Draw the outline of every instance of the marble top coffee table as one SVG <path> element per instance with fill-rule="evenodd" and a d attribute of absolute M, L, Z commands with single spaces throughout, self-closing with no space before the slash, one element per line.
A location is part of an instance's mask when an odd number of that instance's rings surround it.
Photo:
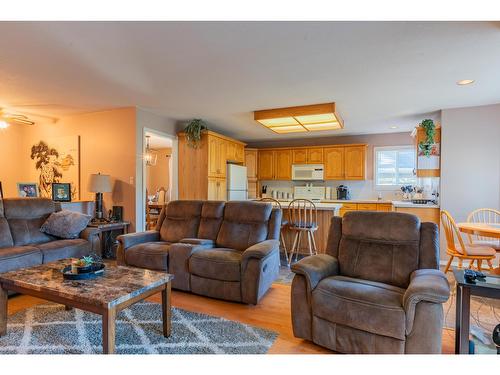
<path fill-rule="evenodd" d="M 160 272 L 122 266 L 118 266 L 111 262 L 105 262 L 106 268 L 103 276 L 95 279 L 76 281 L 64 280 L 61 271 L 65 266 L 70 265 L 71 259 L 66 259 L 33 267 L 8 272 L 0 274 L 0 336 L 6 334 L 7 326 L 7 305 L 8 301 L 7 292 L 12 291 L 33 296 L 72 307 L 102 315 L 103 352 L 107 354 L 115 353 L 115 319 L 118 312 L 154 294 L 161 292 L 162 296 L 163 330 L 164 337 L 169 337 L 171 332 L 171 282 L 173 275 Z"/>

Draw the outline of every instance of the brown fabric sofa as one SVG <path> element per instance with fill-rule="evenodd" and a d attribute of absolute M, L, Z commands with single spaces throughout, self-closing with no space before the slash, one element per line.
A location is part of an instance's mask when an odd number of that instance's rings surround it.
<path fill-rule="evenodd" d="M 95 230 L 88 228 L 83 231 L 78 239 L 59 239 L 41 232 L 40 228 L 50 214 L 60 210 L 60 205 L 48 199 L 38 198 L 11 198 L 0 200 L 0 273 L 41 264 L 69 257 L 79 257 L 87 255 L 91 252 L 94 241 L 98 241 Z"/>
<path fill-rule="evenodd" d="M 281 210 L 273 209 L 271 204 L 258 202 L 240 201 L 229 202 L 213 201 L 171 201 L 161 213 L 155 230 L 118 236 L 119 245 L 117 253 L 117 260 L 119 264 L 149 269 L 167 271 L 175 276 L 172 283 L 174 288 L 216 298 L 252 304 L 257 304 L 279 274 L 279 230 L 282 214 Z"/>
<path fill-rule="evenodd" d="M 292 319 L 294 335 L 338 352 L 349 353 L 440 353 L 443 321 L 443 311 L 442 304 L 448 300 L 450 291 L 447 279 L 439 269 L 439 240 L 437 224 L 421 223 L 416 216 L 402 213 L 361 212 L 348 212 L 343 218 L 333 216 L 328 239 L 327 253 L 305 258 L 291 267 L 295 274 L 292 284 Z"/>

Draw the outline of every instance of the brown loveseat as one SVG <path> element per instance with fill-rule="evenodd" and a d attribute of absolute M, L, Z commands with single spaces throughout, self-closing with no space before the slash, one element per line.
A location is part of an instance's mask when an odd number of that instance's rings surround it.
<path fill-rule="evenodd" d="M 437 224 L 421 223 L 416 216 L 402 213 L 350 212 L 342 218 L 336 217 L 332 218 L 327 247 L 327 253 L 305 258 L 291 267 L 295 274 L 292 285 L 292 317 L 294 336 L 309 340 L 338 352 L 349 353 L 440 353 L 443 321 L 443 303 L 449 299 L 449 284 L 444 274 L 439 269 L 439 240 Z"/>
<path fill-rule="evenodd" d="M 272 208 L 272 204 L 246 201 L 223 202 L 217 201 L 171 201 L 161 213 L 155 230 L 118 236 L 119 243 L 117 258 L 119 264 L 169 272 L 175 275 L 172 284 L 174 288 L 206 296 L 251 304 L 257 304 L 279 274 L 279 234 L 282 212 Z"/>
<path fill-rule="evenodd" d="M 58 239 L 41 232 L 40 228 L 50 214 L 60 210 L 59 204 L 44 198 L 11 198 L 0 200 L 0 273 L 41 264 L 65 258 L 87 256 L 92 250 L 91 241 L 97 240 L 95 230 L 87 228 L 80 235 L 79 239 Z"/>

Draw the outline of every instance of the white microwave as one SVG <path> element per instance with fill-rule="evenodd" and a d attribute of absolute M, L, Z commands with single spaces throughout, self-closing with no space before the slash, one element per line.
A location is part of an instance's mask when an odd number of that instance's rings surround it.
<path fill-rule="evenodd" d="M 324 180 L 324 164 L 292 164 L 292 180 L 304 181 L 311 180 Z"/>

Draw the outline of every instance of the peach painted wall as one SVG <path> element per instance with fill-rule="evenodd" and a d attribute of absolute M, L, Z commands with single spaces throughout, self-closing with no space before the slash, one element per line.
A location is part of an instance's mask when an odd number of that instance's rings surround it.
<path fill-rule="evenodd" d="M 27 160 L 24 153 L 24 136 L 28 130 L 33 128 L 26 125 L 12 125 L 5 129 L 0 129 L 0 181 L 2 184 L 3 193 L 4 197 L 17 197 L 17 182 L 33 182 L 38 180 L 29 181 L 25 172 L 27 167 Z"/>
<path fill-rule="evenodd" d="M 56 123 L 40 123 L 20 131 L 12 126 L 0 135 L 0 155 L 3 161 L 0 180 L 8 189 L 4 188 L 8 196 L 16 196 L 15 183 L 19 181 L 27 182 L 38 181 L 38 174 L 34 167 L 34 161 L 30 159 L 30 147 L 41 139 L 66 136 L 80 136 L 80 194 L 81 200 L 94 200 L 95 194 L 88 192 L 88 183 L 90 175 L 98 172 L 111 175 L 113 192 L 104 194 L 104 203 L 106 211 L 114 205 L 120 205 L 124 207 L 124 218 L 132 223 L 130 230 L 134 230 L 136 213 L 135 208 L 136 152 L 136 111 L 134 107 L 97 112 L 70 116 L 59 119 Z M 17 155 L 16 159 L 11 155 Z"/>

